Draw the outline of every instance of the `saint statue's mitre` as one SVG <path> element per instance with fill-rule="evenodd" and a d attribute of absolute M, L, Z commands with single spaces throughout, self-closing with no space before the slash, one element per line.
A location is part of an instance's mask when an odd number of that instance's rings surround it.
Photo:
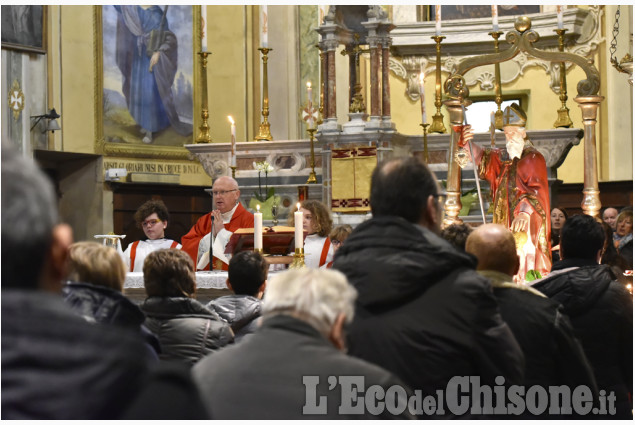
<path fill-rule="evenodd" d="M 510 126 L 525 127 L 527 120 L 527 116 L 521 108 L 517 103 L 513 103 L 512 105 L 508 106 L 504 109 L 503 116 L 503 126 Z"/>

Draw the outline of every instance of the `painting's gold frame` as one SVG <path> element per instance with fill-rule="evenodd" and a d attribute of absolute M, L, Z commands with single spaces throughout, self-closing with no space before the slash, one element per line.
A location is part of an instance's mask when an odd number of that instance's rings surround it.
<path fill-rule="evenodd" d="M 106 156 L 179 160 L 193 159 L 191 153 L 184 147 L 133 145 L 126 145 L 106 142 L 104 137 L 103 112 L 103 26 L 102 5 L 92 7 L 94 11 L 93 17 L 95 70 L 94 97 L 97 103 L 95 109 L 95 131 L 96 137 L 95 144 L 96 152 Z M 200 66 L 196 65 L 201 61 L 197 52 L 201 50 L 201 6 L 192 6 L 193 32 L 192 36 L 193 44 L 193 77 L 194 81 L 193 106 L 193 131 L 191 144 L 194 142 L 200 122 L 201 89 Z"/>
<path fill-rule="evenodd" d="M 42 54 L 47 54 L 47 42 L 48 20 L 48 13 L 49 13 L 47 5 L 41 5 L 42 9 L 42 20 L 41 24 L 42 32 L 42 47 L 35 46 L 9 42 L 2 42 L 1 45 L 2 49 L 7 49 L 28 52 Z M 40 6 L 38 5 L 32 5 L 35 6 Z"/>

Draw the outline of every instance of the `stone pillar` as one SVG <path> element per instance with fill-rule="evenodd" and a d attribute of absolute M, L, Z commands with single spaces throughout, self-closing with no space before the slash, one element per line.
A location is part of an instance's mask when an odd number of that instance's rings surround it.
<path fill-rule="evenodd" d="M 390 46 L 390 38 L 386 37 L 382 42 L 382 89 L 382 120 L 390 122 L 391 118 L 390 99 L 389 70 Z"/>
<path fill-rule="evenodd" d="M 381 45 L 379 45 L 377 37 L 366 37 L 369 44 L 370 52 L 370 75 L 371 117 L 375 117 L 378 121 L 381 115 L 380 102 L 380 83 L 379 79 L 380 67 L 380 53 Z"/>
<path fill-rule="evenodd" d="M 337 40 L 327 40 L 325 46 L 327 49 L 326 58 L 327 74 L 326 78 L 327 82 L 327 90 L 324 97 L 328 98 L 327 102 L 326 119 L 332 119 L 336 120 L 336 80 L 335 57 L 335 52 L 338 44 Z"/>
<path fill-rule="evenodd" d="M 449 149 L 447 184 L 447 198 L 444 209 L 445 211 L 443 223 L 443 228 L 454 223 L 462 223 L 458 216 L 462 206 L 460 198 L 461 196 L 461 170 L 454 158 L 457 151 L 460 134 L 452 130 Z M 449 112 L 451 127 L 463 125 L 464 115 L 461 103 L 458 99 L 450 99 L 443 102 Z M 462 103 L 466 106 L 472 103 L 468 100 L 466 100 Z"/>
<path fill-rule="evenodd" d="M 597 165 L 596 142 L 596 120 L 599 106 L 604 97 L 596 95 L 597 96 L 578 96 L 574 99 L 578 104 L 581 109 L 584 127 L 584 177 L 583 200 L 581 206 L 584 213 L 594 217 L 599 217 L 599 212 L 601 208 L 599 193 Z"/>

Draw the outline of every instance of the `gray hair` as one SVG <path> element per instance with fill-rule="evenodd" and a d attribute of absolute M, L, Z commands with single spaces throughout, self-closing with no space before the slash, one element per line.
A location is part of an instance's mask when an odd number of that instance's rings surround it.
<path fill-rule="evenodd" d="M 347 324 L 352 320 L 354 312 L 354 302 L 357 296 L 357 292 L 348 282 L 344 274 L 336 270 L 304 268 L 300 269 L 294 269 L 275 275 L 267 285 L 263 308 L 263 315 L 289 314 L 299 318 L 309 323 L 326 337 L 339 314 L 345 314 Z"/>
<path fill-rule="evenodd" d="M 37 288 L 47 252 L 52 240 L 52 231 L 58 220 L 57 202 L 51 181 L 37 166 L 32 160 L 23 157 L 3 143 L 1 162 L 1 219 L 3 223 L 1 233 L 2 288 L 15 287 Z"/>

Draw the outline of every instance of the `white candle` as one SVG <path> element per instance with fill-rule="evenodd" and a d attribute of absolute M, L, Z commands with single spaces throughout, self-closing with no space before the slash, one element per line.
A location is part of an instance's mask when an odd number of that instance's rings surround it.
<path fill-rule="evenodd" d="M 295 234 L 295 249 L 303 248 L 303 214 L 300 210 L 300 203 L 297 203 L 297 210 L 294 214 Z"/>
<path fill-rule="evenodd" d="M 498 12 L 497 5 L 493 5 L 491 6 L 492 16 L 493 32 L 498 32 L 499 30 L 498 16 Z"/>
<path fill-rule="evenodd" d="M 563 7 L 562 5 L 558 5 L 557 8 L 557 28 L 561 30 L 562 29 L 564 28 L 563 21 Z"/>
<path fill-rule="evenodd" d="M 435 5 L 435 32 L 436 36 L 440 36 L 441 34 L 441 5 Z"/>
<path fill-rule="evenodd" d="M 263 248 L 263 221 L 262 214 L 260 211 L 260 206 L 258 203 L 257 207 L 257 211 L 254 215 L 254 250 L 258 250 Z"/>
<path fill-rule="evenodd" d="M 203 52 L 207 52 L 207 6 L 202 4 L 201 9 L 201 47 Z"/>
<path fill-rule="evenodd" d="M 312 103 L 312 90 L 311 83 L 309 80 L 306 84 L 307 90 L 307 97 L 308 107 L 307 109 L 309 113 L 308 121 L 307 122 L 308 128 L 313 128 L 313 124 Z"/>
<path fill-rule="evenodd" d="M 234 121 L 232 117 L 228 115 L 228 120 L 230 121 L 231 125 L 230 127 L 231 131 L 231 166 L 236 166 L 236 126 Z"/>
<path fill-rule="evenodd" d="M 422 124 L 426 124 L 426 120 L 425 99 L 425 92 L 424 88 L 425 80 L 425 76 L 424 72 L 421 72 L 419 78 L 419 86 L 421 105 L 422 120 Z"/>
<path fill-rule="evenodd" d="M 261 47 L 266 48 L 268 47 L 268 22 L 267 5 L 261 5 Z"/>

